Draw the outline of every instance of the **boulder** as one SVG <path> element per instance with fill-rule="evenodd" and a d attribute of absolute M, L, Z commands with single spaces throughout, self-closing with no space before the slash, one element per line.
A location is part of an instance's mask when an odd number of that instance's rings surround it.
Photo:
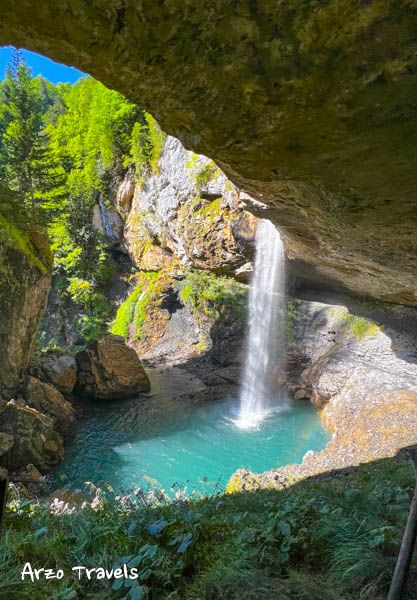
<path fill-rule="evenodd" d="M 31 376 L 29 378 L 26 399 L 28 405 L 35 408 L 52 419 L 55 430 L 66 439 L 72 432 L 76 417 L 74 408 L 54 386 L 48 383 L 45 383 L 36 378 Z"/>
<path fill-rule="evenodd" d="M 26 465 L 17 472 L 12 474 L 13 481 L 16 481 L 24 483 L 38 483 L 42 480 L 42 476 L 38 469 L 32 464 Z"/>
<path fill-rule="evenodd" d="M 135 396 L 139 393 L 149 391 L 150 387 L 149 379 L 135 351 L 127 346 L 123 337 L 109 334 L 96 341 L 90 343 L 86 349 L 78 353 L 76 357 L 78 368 L 77 390 L 81 395 L 100 399 L 123 399 Z"/>
<path fill-rule="evenodd" d="M 67 354 L 61 356 L 51 352 L 47 352 L 39 359 L 32 370 L 34 375 L 43 381 L 51 384 L 64 394 L 71 394 L 76 384 L 77 376 L 76 360 L 74 356 Z"/>
<path fill-rule="evenodd" d="M 13 437 L 13 445 L 0 457 L 1 465 L 10 470 L 16 470 L 28 464 L 32 464 L 41 471 L 47 471 L 61 462 L 64 456 L 63 440 L 60 434 L 55 431 L 52 419 L 35 409 L 15 400 L 12 400 L 0 406 L 0 431 L 4 434 Z"/>

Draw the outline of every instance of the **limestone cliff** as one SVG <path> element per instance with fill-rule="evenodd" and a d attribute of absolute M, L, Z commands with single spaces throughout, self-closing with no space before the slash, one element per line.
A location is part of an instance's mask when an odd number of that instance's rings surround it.
<path fill-rule="evenodd" d="M 362 0 L 232 2 L 221 0 L 211 3 L 119 0 L 110 3 L 99 0 L 69 0 L 63 3 L 52 0 L 20 2 L 2 0 L 1 42 L 24 46 L 79 67 L 148 109 L 167 132 L 182 140 L 185 145 L 214 159 L 234 183 L 270 207 L 268 217 L 281 227 L 292 255 L 315 267 L 320 273 L 356 293 L 416 305 L 417 240 L 415 211 L 417 123 L 417 57 L 416 48 L 417 6 L 412 0 Z"/>
<path fill-rule="evenodd" d="M 124 233 L 126 246 L 137 268 L 145 270 L 175 270 L 189 268 L 196 268 L 222 274 L 228 273 L 233 274 L 248 261 L 249 247 L 253 240 L 255 219 L 243 209 L 238 190 L 215 164 L 207 158 L 186 150 L 179 140 L 168 136 L 158 164 L 157 172 L 144 177 L 136 187 L 133 195 Z M 119 192 L 119 211 L 126 214 L 127 203 Z M 122 188 L 128 187 L 123 181 Z"/>
<path fill-rule="evenodd" d="M 96 221 L 111 243 L 130 256 L 134 272 L 130 278 L 129 294 L 119 309 L 112 328 L 113 332 L 124 336 L 143 358 L 179 362 L 207 353 L 211 349 L 216 330 L 215 324 L 221 317 L 219 309 L 227 311 L 232 305 L 238 306 L 241 314 L 245 312 L 245 292 L 234 279 L 247 280 L 254 248 L 254 237 L 257 219 L 244 209 L 239 191 L 213 162 L 205 157 L 186 150 L 179 140 L 168 136 L 166 140 L 156 167 L 145 170 L 139 179 L 128 171 L 122 181 L 115 185 L 111 205 L 100 205 L 100 221 Z M 125 226 L 103 228 L 105 224 L 120 222 Z M 239 333 L 242 340 L 243 330 L 240 325 Z"/>

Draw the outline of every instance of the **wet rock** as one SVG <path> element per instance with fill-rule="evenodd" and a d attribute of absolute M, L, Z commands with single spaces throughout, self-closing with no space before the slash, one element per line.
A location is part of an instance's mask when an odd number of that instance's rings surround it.
<path fill-rule="evenodd" d="M 77 370 L 75 357 L 69 354 L 59 355 L 49 352 L 42 355 L 31 369 L 33 375 L 45 382 L 49 383 L 56 387 L 62 394 L 72 394 L 77 380 Z"/>
<path fill-rule="evenodd" d="M 284 477 L 293 480 L 348 467 L 379 458 L 395 456 L 400 449 L 417 444 L 417 357 L 415 349 L 417 310 L 412 308 L 377 305 L 349 300 L 350 308 L 342 304 L 333 304 L 296 299 L 289 299 L 287 321 L 288 336 L 287 345 L 288 358 L 283 384 L 296 395 L 308 396 L 321 411 L 320 416 L 332 438 L 321 452 L 308 452 L 301 464 L 288 466 L 253 476 L 257 481 L 253 485 L 279 487 L 275 480 Z"/>
<path fill-rule="evenodd" d="M 61 462 L 64 456 L 63 441 L 62 437 L 55 431 L 52 419 L 33 408 L 27 406 L 22 402 L 12 400 L 0 406 L 0 431 L 13 437 L 14 442 L 12 447 L 0 457 L 1 465 L 10 470 L 15 470 L 30 463 L 43 472 L 49 470 Z"/>
<path fill-rule="evenodd" d="M 149 391 L 150 387 L 149 379 L 135 351 L 127 346 L 123 338 L 119 336 L 107 335 L 91 343 L 86 349 L 77 354 L 78 376 L 77 389 L 81 395 L 101 399 L 122 399 L 131 397 L 143 392 Z"/>
<path fill-rule="evenodd" d="M 55 387 L 49 383 L 45 383 L 36 378 L 31 376 L 29 378 L 26 397 L 27 403 L 30 406 L 45 414 L 52 419 L 53 424 L 56 431 L 65 438 L 69 437 L 73 431 L 74 426 L 76 419 L 75 411 L 73 407 Z"/>
<path fill-rule="evenodd" d="M 294 399 L 298 400 L 307 399 L 308 397 L 308 395 L 305 389 L 301 388 L 294 393 Z"/>
<path fill-rule="evenodd" d="M 99 198 L 98 204 L 95 205 L 93 213 L 93 228 L 101 232 L 105 237 L 109 246 L 121 249 L 123 248 L 123 221 L 113 204 L 107 203 L 101 195 Z"/>

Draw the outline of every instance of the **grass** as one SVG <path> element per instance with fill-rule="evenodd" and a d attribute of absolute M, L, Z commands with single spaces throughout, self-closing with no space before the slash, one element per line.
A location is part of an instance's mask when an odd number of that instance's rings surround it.
<path fill-rule="evenodd" d="M 349 328 L 351 332 L 356 338 L 361 339 L 370 336 L 374 336 L 378 334 L 380 330 L 379 326 L 374 322 L 363 317 L 359 316 L 343 311 L 337 309 L 333 309 L 337 314 L 340 320 L 344 321 Z"/>
<path fill-rule="evenodd" d="M 0 212 L 0 239 L 3 244 L 9 245 L 18 250 L 25 256 L 30 264 L 38 269 L 43 274 L 47 273 L 51 264 L 51 260 L 48 249 L 47 242 L 43 242 L 43 247 L 36 248 L 28 232 L 24 231 L 5 217 Z M 36 235 L 39 242 L 42 238 L 42 235 Z"/>
<path fill-rule="evenodd" d="M 159 300 L 159 288 L 158 284 L 161 279 L 161 273 L 157 272 L 142 272 L 138 275 L 136 287 L 118 309 L 115 319 L 110 328 L 111 333 L 115 335 L 120 335 L 127 339 L 132 335 L 134 339 L 142 339 L 143 335 L 142 328 L 146 320 L 148 308 L 150 304 L 154 299 Z"/>
<path fill-rule="evenodd" d="M 389 460 L 362 466 L 343 476 L 297 483 L 283 491 L 261 490 L 243 493 L 221 494 L 209 498 L 166 500 L 162 492 L 151 495 L 139 490 L 131 496 L 115 497 L 111 491 L 104 492 L 93 487 L 91 498 L 83 505 L 67 506 L 63 503 L 31 502 L 14 499 L 7 507 L 0 551 L 2 570 L 0 597 L 26 599 L 114 598 L 160 600 L 274 599 L 299 600 L 376 600 L 384 598 L 395 562 L 412 492 L 413 475 L 408 463 Z M 70 571 L 74 565 L 111 568 L 124 563 L 138 569 L 139 580 L 77 580 Z M 63 580 L 20 581 L 20 572 L 28 560 L 35 567 L 62 568 L 65 574 Z"/>

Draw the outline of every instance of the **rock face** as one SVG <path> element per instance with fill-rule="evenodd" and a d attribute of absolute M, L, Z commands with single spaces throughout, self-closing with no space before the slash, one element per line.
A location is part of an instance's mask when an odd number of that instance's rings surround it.
<path fill-rule="evenodd" d="M 128 347 L 121 336 L 107 335 L 97 341 L 92 342 L 86 349 L 77 354 L 78 376 L 77 388 L 80 394 L 93 398 L 104 399 L 124 399 L 150 390 L 150 382 L 134 350 Z"/>
<path fill-rule="evenodd" d="M 52 419 L 35 409 L 29 407 L 22 403 L 12 400 L 0 406 L 0 428 L 2 438 L 7 437 L 8 443 L 3 449 L 8 448 L 0 456 L 1 465 L 9 469 L 18 469 L 31 463 L 41 471 L 48 471 L 62 461 L 64 454 L 62 437 L 55 431 Z M 11 446 L 11 437 L 14 441 Z"/>
<path fill-rule="evenodd" d="M 117 206 L 126 220 L 124 235 L 126 247 L 137 268 L 145 270 L 163 270 L 171 272 L 182 268 L 195 268 L 220 273 L 233 273 L 247 262 L 252 253 L 256 219 L 242 208 L 238 191 L 215 164 L 207 158 L 186 150 L 179 140 L 168 136 L 158 166 L 158 172 L 148 174 L 136 188 L 132 197 L 132 187 L 128 187 L 126 180 L 121 182 L 117 196 Z"/>
<path fill-rule="evenodd" d="M 288 352 L 287 371 L 282 378 L 284 384 L 294 397 L 309 399 L 321 409 L 322 421 L 332 436 L 324 451 L 307 453 L 301 465 L 292 465 L 258 475 L 237 473 L 237 479 L 245 485 L 245 479 L 252 485 L 281 485 L 282 481 L 340 469 L 378 458 L 396 455 L 400 449 L 417 444 L 417 358 L 415 345 L 416 333 L 416 310 L 404 307 L 392 307 L 354 302 L 350 311 L 343 305 L 293 299 L 289 304 L 287 328 L 288 334 Z"/>
<path fill-rule="evenodd" d="M 356 414 L 360 411 L 401 390 L 417 391 L 417 362 L 415 352 L 415 313 L 413 309 L 383 307 L 365 308 L 367 316 L 363 316 L 363 305 L 358 302 L 356 312 L 349 312 L 346 306 L 299 300 L 290 301 L 287 329 L 289 333 L 288 348 L 288 385 L 290 392 L 300 391 L 317 406 L 323 409 L 322 415 L 331 430 L 336 430 L 343 414 L 348 413 Z M 403 314 L 399 324 L 394 321 L 395 314 Z"/>
<path fill-rule="evenodd" d="M 415 213 L 417 110 L 411 99 L 417 91 L 417 59 L 414 34 L 417 26 L 417 6 L 408 0 L 394 2 L 335 0 L 323 3 L 294 1 L 234 2 L 220 0 L 207 6 L 198 0 L 181 3 L 156 1 L 103 3 L 99 0 L 69 0 L 64 3 L 45 0 L 40 11 L 38 3 L 3 0 L 0 30 L 1 43 L 31 48 L 68 64 L 73 64 L 149 109 L 167 132 L 182 140 L 185 146 L 215 159 L 233 182 L 270 207 L 265 215 L 280 226 L 292 255 L 316 267 L 320 273 L 358 293 L 403 303 L 416 304 L 417 240 Z"/>
<path fill-rule="evenodd" d="M 0 372 L 0 397 L 8 399 L 16 395 L 17 391 L 24 386 L 24 380 L 39 322 L 45 309 L 51 276 L 51 259 L 46 239 L 41 234 L 29 234 L 19 230 L 16 226 L 6 221 L 0 213 Z"/>
<path fill-rule="evenodd" d="M 51 418 L 55 429 L 64 439 L 70 436 L 73 431 L 76 418 L 74 408 L 54 386 L 48 383 L 45 383 L 34 377 L 29 377 L 26 399 L 28 405 Z"/>
<path fill-rule="evenodd" d="M 34 375 L 38 376 L 41 380 L 52 385 L 64 394 L 70 394 L 73 392 L 77 378 L 77 370 L 75 357 L 68 354 L 62 355 L 58 355 L 52 352 L 48 352 L 41 357 L 31 369 Z"/>

